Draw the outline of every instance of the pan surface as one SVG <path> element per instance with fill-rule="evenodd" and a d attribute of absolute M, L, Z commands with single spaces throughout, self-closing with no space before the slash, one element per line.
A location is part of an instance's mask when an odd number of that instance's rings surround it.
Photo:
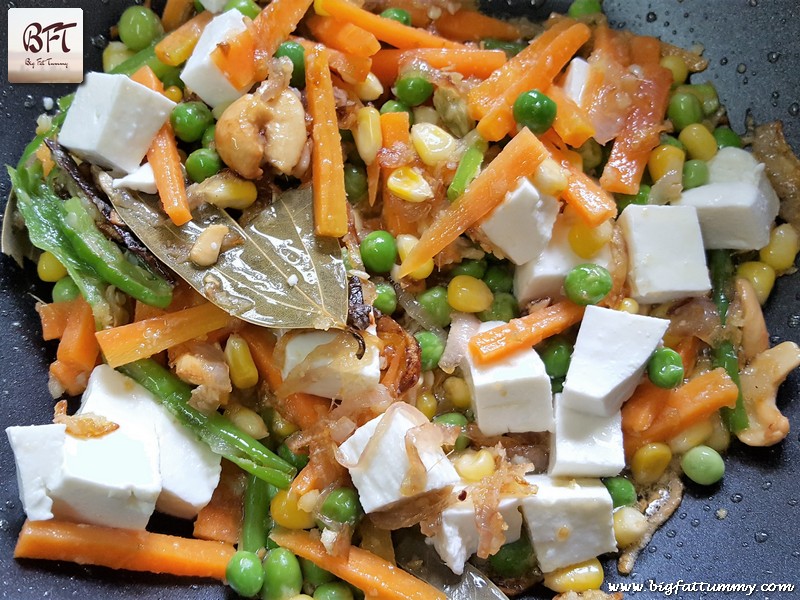
<path fill-rule="evenodd" d="M 796 531 L 800 520 L 800 376 L 795 372 L 783 386 L 778 404 L 791 419 L 793 431 L 781 445 L 770 449 L 749 449 L 735 443 L 726 462 L 727 472 L 721 485 L 710 487 L 689 486 L 682 506 L 658 533 L 641 556 L 631 577 L 619 577 L 613 561 L 607 562 L 605 587 L 620 582 L 644 584 L 644 591 L 626 597 L 663 597 L 655 588 L 681 581 L 686 584 L 756 584 L 752 598 L 788 598 L 794 594 L 776 591 L 775 584 L 793 584 L 800 593 L 800 540 Z M 613 25 L 687 47 L 701 43 L 710 62 L 709 70 L 694 81 L 712 80 L 729 112 L 733 128 L 742 132 L 747 109 L 758 121 L 783 120 L 788 140 L 800 151 L 800 4 L 795 0 L 656 0 L 606 0 L 603 6 Z M 217 600 L 236 596 L 218 583 L 132 573 L 58 563 L 13 560 L 13 547 L 24 518 L 18 498 L 13 458 L 5 434 L 0 438 L 0 598 L 117 598 Z M 38 284 L 31 264 L 23 272 L 7 256 L 0 257 L 0 327 L 4 333 L 0 347 L 0 426 L 50 422 L 53 404 L 47 391 L 47 366 L 54 357 L 55 346 L 41 342 L 38 318 L 34 310 L 35 297 L 49 298 L 49 292 Z M 69 86 L 7 84 L 6 80 L 0 92 L 0 151 L 3 164 L 14 164 L 33 133 L 44 95 L 55 98 L 69 91 Z M 74 6 L 84 8 L 85 69 L 100 69 L 100 52 L 109 29 L 129 2 L 122 0 L 17 0 L 5 2 L 5 6 Z M 800 275 L 780 278 L 765 310 L 773 344 L 800 338 Z M 483 6 L 493 14 L 545 16 L 550 10 L 564 11 L 569 3 L 552 1 L 537 9 L 531 1 L 490 0 Z M 673 592 L 676 598 L 716 597 L 697 588 Z M 188 534 L 189 525 L 165 522 L 161 528 Z M 9 183 L 5 174 L 0 179 L 0 198 L 8 195 Z M 550 597 L 541 588 L 527 598 Z M 745 594 L 730 593 L 723 597 L 738 598 Z"/>

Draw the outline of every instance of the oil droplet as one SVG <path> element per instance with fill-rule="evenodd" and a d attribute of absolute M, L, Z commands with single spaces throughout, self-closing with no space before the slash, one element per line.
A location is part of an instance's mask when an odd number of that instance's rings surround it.
<path fill-rule="evenodd" d="M 744 63 L 740 63 L 737 67 L 736 69 L 738 73 L 742 74 L 746 72 L 747 68 L 746 64 Z"/>
<path fill-rule="evenodd" d="M 650 546 L 648 549 L 649 553 L 653 554 L 653 553 L 657 552 L 657 547 L 655 546 Z"/>
<path fill-rule="evenodd" d="M 743 77 L 742 84 L 745 85 L 749 82 L 747 81 L 749 81 L 747 77 L 745 77 L 744 79 Z"/>
<path fill-rule="evenodd" d="M 648 12 L 646 16 L 646 20 L 651 23 L 656 21 L 657 20 L 657 16 L 655 12 Z"/>
<path fill-rule="evenodd" d="M 749 547 L 749 543 L 747 541 L 743 541 L 741 545 L 745 548 Z"/>
<path fill-rule="evenodd" d="M 780 93 L 777 91 L 773 91 L 771 95 L 773 97 L 771 98 L 777 99 L 780 97 Z"/>
<path fill-rule="evenodd" d="M 793 507 L 797 506 L 798 502 L 798 500 L 796 499 L 791 499 L 786 503 L 790 506 Z"/>
<path fill-rule="evenodd" d="M 694 527 L 698 527 L 700 524 L 700 520 L 698 519 L 692 519 L 690 522 L 691 526 Z"/>
<path fill-rule="evenodd" d="M 679 519 L 684 520 L 686 519 L 687 515 L 688 514 L 684 512 L 679 514 Z"/>
<path fill-rule="evenodd" d="M 742 501 L 743 499 L 743 495 L 739 493 L 734 493 L 730 498 L 730 500 L 734 503 L 738 503 Z"/>
<path fill-rule="evenodd" d="M 793 103 L 788 107 L 788 111 L 791 116 L 798 116 L 800 113 L 800 103 L 799 105 L 796 101 L 795 103 Z"/>
<path fill-rule="evenodd" d="M 720 65 L 724 66 L 728 64 L 728 58 L 726 57 L 724 57 L 720 59 Z"/>
<path fill-rule="evenodd" d="M 679 541 L 677 542 L 676 543 L 676 547 L 681 548 L 684 546 L 684 542 L 683 541 Z"/>
<path fill-rule="evenodd" d="M 29 94 L 30 95 L 26 95 L 23 102 L 23 106 L 26 108 L 32 108 L 35 106 L 36 102 L 33 97 L 33 96 Z"/>
<path fill-rule="evenodd" d="M 674 530 L 669 530 L 668 532 L 667 530 L 666 536 L 669 538 L 674 538 L 677 534 L 678 533 Z"/>
<path fill-rule="evenodd" d="M 755 533 L 754 538 L 757 543 L 763 543 L 767 541 L 769 537 L 768 533 L 764 531 L 760 531 Z"/>
<path fill-rule="evenodd" d="M 6 532 L 10 529 L 10 525 L 8 520 L 4 519 L 0 519 L 0 531 Z"/>
<path fill-rule="evenodd" d="M 102 34 L 98 34 L 90 38 L 91 43 L 95 48 L 102 49 L 107 45 L 108 41 L 106 37 Z"/>
<path fill-rule="evenodd" d="M 671 553 L 666 552 L 664 555 L 663 555 L 666 560 L 670 560 L 672 557 Z"/>
<path fill-rule="evenodd" d="M 765 481 L 762 485 L 762 490 L 769 490 L 772 486 L 772 482 L 768 481 Z"/>
<path fill-rule="evenodd" d="M 793 551 L 791 554 L 791 556 L 796 558 L 800 557 L 800 551 Z"/>
<path fill-rule="evenodd" d="M 758 0 L 749 0 L 749 6 L 753 7 L 757 7 L 758 5 Z"/>
<path fill-rule="evenodd" d="M 779 59 L 780 58 L 780 54 L 776 52 L 772 52 L 768 53 L 767 58 L 768 62 L 772 63 L 772 64 L 776 63 Z"/>
<path fill-rule="evenodd" d="M 699 553 L 693 553 L 692 555 L 692 559 L 695 560 L 699 559 Z"/>

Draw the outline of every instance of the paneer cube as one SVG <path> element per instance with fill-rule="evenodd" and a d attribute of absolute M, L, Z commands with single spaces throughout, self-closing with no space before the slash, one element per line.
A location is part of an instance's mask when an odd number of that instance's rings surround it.
<path fill-rule="evenodd" d="M 582 320 L 564 384 L 561 400 L 563 407 L 592 415 L 610 417 L 619 411 L 624 401 L 628 399 L 640 381 L 648 360 L 661 341 L 670 321 L 596 306 L 588 306 Z"/>
<path fill-rule="evenodd" d="M 157 188 L 154 173 L 152 167 L 148 161 L 132 172 L 121 178 L 113 179 L 113 186 L 115 189 L 124 188 L 143 192 L 147 194 L 157 194 Z"/>
<path fill-rule="evenodd" d="M 227 4 L 228 0 L 198 0 L 203 7 L 210 12 L 214 13 L 218 13 L 222 12 L 223 8 Z"/>
<path fill-rule="evenodd" d="M 91 72 L 86 75 L 83 85 L 79 86 L 58 137 L 59 142 L 77 155 L 98 165 L 126 173 L 135 171 L 139 166 L 157 132 L 168 118 L 175 104 L 163 95 L 135 82 L 126 75 Z"/>
<path fill-rule="evenodd" d="M 530 348 L 518 351 L 501 361 L 484 365 L 476 362 L 468 351 L 461 364 L 472 398 L 472 405 L 478 427 L 485 435 L 499 435 L 511 432 L 539 432 L 552 430 L 553 424 L 552 395 L 551 385 L 544 364 L 534 349 Z M 504 324 L 500 321 L 490 321 L 480 324 L 479 333 Z"/>
<path fill-rule="evenodd" d="M 339 446 L 339 462 L 348 469 L 359 496 L 364 512 L 369 513 L 389 508 L 398 503 L 424 493 L 441 490 L 459 483 L 460 479 L 453 466 L 444 453 L 440 445 L 435 444 L 430 436 L 421 435 L 417 438 L 412 430 L 429 422 L 427 418 L 413 406 L 403 403 L 395 403 L 386 412 L 358 428 L 352 436 Z M 409 493 L 404 488 L 404 483 L 412 465 L 407 449 L 407 441 L 413 448 L 426 473 L 424 488 L 418 493 Z"/>
<path fill-rule="evenodd" d="M 542 475 L 528 475 L 526 481 L 538 487 L 537 493 L 521 499 L 521 510 L 529 531 L 530 538 L 541 569 L 545 573 L 590 559 L 604 553 L 617 550 L 613 529 L 612 500 L 607 488 L 597 479 L 560 479 Z"/>
<path fill-rule="evenodd" d="M 710 290 L 711 286 L 706 263 L 702 236 L 696 209 L 692 206 L 672 206 L 632 205 L 625 208 L 618 220 L 627 246 L 629 257 L 629 279 L 632 297 L 641 303 L 660 303 L 688 296 L 702 295 Z"/>
<path fill-rule="evenodd" d="M 579 106 L 583 106 L 583 97 L 588 84 L 590 66 L 588 62 L 581 58 L 573 58 L 570 62 L 565 74 L 563 88 L 568 97 L 574 101 Z"/>

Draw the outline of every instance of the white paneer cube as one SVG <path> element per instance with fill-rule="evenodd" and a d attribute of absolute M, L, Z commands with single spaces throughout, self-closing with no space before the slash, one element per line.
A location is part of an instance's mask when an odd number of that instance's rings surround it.
<path fill-rule="evenodd" d="M 632 297 L 642 303 L 660 303 L 685 297 L 705 294 L 711 287 L 705 256 L 702 236 L 696 209 L 691 206 L 646 206 L 632 204 L 626 207 L 618 219 L 629 254 L 629 279 Z"/>
<path fill-rule="evenodd" d="M 696 208 L 705 247 L 710 249 L 756 250 L 768 245 L 770 230 L 779 210 L 779 200 L 764 171 L 764 165 L 757 162 L 750 153 L 738 148 L 727 147 L 722 149 L 708 162 L 709 172 L 709 184 L 684 191 L 676 205 L 691 206 Z"/>
<path fill-rule="evenodd" d="M 476 362 L 470 352 L 466 353 L 461 366 L 472 396 L 472 405 L 478 427 L 486 435 L 499 435 L 511 432 L 539 432 L 552 430 L 553 424 L 552 396 L 551 383 L 543 362 L 534 349 L 530 348 L 518 351 L 501 361 L 484 365 Z M 500 320 L 481 323 L 478 332 L 483 332 L 504 324 Z"/>
<path fill-rule="evenodd" d="M 462 574 L 467 560 L 478 550 L 479 542 L 479 533 L 475 520 L 475 507 L 468 495 L 464 500 L 459 500 L 442 511 L 440 522 L 435 532 L 428 540 L 448 567 L 457 575 Z M 522 515 L 519 509 L 520 497 L 502 497 L 498 508 L 507 526 L 505 533 L 505 543 L 509 543 L 519 540 L 521 533 Z"/>
<path fill-rule="evenodd" d="M 539 257 L 549 242 L 560 206 L 559 201 L 550 196 L 540 194 L 536 187 L 524 176 L 516 188 L 508 194 L 501 204 L 481 223 L 480 228 L 486 238 L 512 262 L 519 265 L 534 260 Z"/>
<path fill-rule="evenodd" d="M 584 477 L 604 477 L 617 475 L 625 467 L 625 461 L 621 423 L 621 412 L 617 411 L 611 417 L 593 415 L 565 408 L 560 394 L 556 394 L 554 399 L 555 411 L 555 431 L 551 437 L 549 474 L 553 476 Z"/>
<path fill-rule="evenodd" d="M 125 75 L 90 72 L 86 76 L 83 84 L 77 90 L 58 137 L 60 143 L 79 156 L 101 166 L 127 173 L 135 171 L 139 166 L 157 132 L 168 118 L 175 104 L 163 95 L 135 82 Z"/>
<path fill-rule="evenodd" d="M 124 188 L 139 191 L 149 194 L 157 194 L 157 189 L 154 172 L 148 161 L 132 172 L 121 178 L 113 179 L 113 189 Z"/>
<path fill-rule="evenodd" d="M 232 102 L 248 91 L 249 85 L 239 89 L 235 88 L 214 62 L 211 55 L 218 45 L 227 41 L 246 29 L 243 19 L 243 15 L 237 10 L 230 10 L 217 16 L 207 25 L 199 39 L 192 54 L 186 63 L 180 76 L 185 85 L 205 102 L 214 107 Z"/>
<path fill-rule="evenodd" d="M 65 440 L 65 424 L 49 424 L 45 425 L 7 427 L 6 431 L 15 459 L 19 496 L 24 510 L 30 521 L 53 519 L 52 501 L 48 494 L 48 482 L 53 481 L 60 470 Z"/>
<path fill-rule="evenodd" d="M 526 481 L 539 487 L 536 494 L 524 497 L 521 501 L 521 510 L 529 531 L 531 541 L 542 571 L 546 573 L 593 558 L 604 553 L 617 550 L 613 529 L 612 500 L 607 488 L 597 479 L 560 479 L 542 475 L 528 475 Z"/>
<path fill-rule="evenodd" d="M 406 446 L 406 439 L 415 447 L 418 457 L 426 471 L 426 479 L 422 493 L 440 490 L 456 484 L 461 481 L 455 469 L 442 450 L 441 445 L 432 444 L 429 436 L 414 437 L 413 429 L 430 422 L 416 407 L 403 403 L 395 403 L 383 414 L 373 419 L 357 429 L 352 436 L 340 445 L 338 461 L 347 468 L 358 492 L 363 509 L 367 513 L 385 509 L 417 495 L 404 493 L 403 486 L 411 465 Z"/>
<path fill-rule="evenodd" d="M 227 4 L 228 0 L 199 0 L 200 4 L 208 11 L 216 14 L 222 12 L 223 8 Z"/>
<path fill-rule="evenodd" d="M 162 488 L 156 506 L 159 511 L 176 517 L 189 519 L 195 517 L 200 509 L 208 503 L 219 481 L 221 468 L 221 457 L 212 451 L 208 446 L 182 425 L 169 412 L 149 391 L 128 377 L 105 365 L 100 365 L 93 370 L 78 413 L 92 413 L 103 416 L 120 425 L 120 431 L 134 434 L 142 428 L 155 427 L 160 452 L 158 457 Z"/>
<path fill-rule="evenodd" d="M 583 98 L 587 85 L 589 76 L 590 66 L 588 62 L 581 58 L 573 58 L 570 62 L 565 74 L 563 88 L 568 97 L 574 101 L 578 106 L 582 106 L 583 102 Z"/>
<path fill-rule="evenodd" d="M 159 450 L 155 431 L 152 424 L 147 427 L 115 431 L 98 438 L 80 439 L 67 435 L 63 448 L 63 460 L 59 475 L 52 483 L 49 494 L 53 501 L 53 513 L 57 518 L 79 522 L 117 528 L 144 530 L 155 508 L 156 500 L 161 490 L 161 481 L 158 462 Z"/>
<path fill-rule="evenodd" d="M 349 338 L 350 334 L 344 332 L 332 331 L 310 331 L 291 334 L 291 339 L 286 343 L 282 376 L 285 381 L 295 371 L 294 376 L 300 376 L 298 391 L 334 399 L 340 399 L 361 393 L 375 387 L 380 381 L 380 353 L 376 344 L 370 342 L 372 335 L 369 329 L 363 333 L 366 343 L 366 350 L 362 359 L 355 359 L 351 356 L 336 358 L 324 351 L 315 352 L 327 344 L 335 345 L 342 337 Z"/>
<path fill-rule="evenodd" d="M 572 222 L 562 214 L 556 220 L 549 243 L 538 258 L 516 267 L 514 279 L 514 295 L 522 306 L 534 299 L 547 297 L 558 298 L 563 297 L 563 280 L 572 268 L 580 264 L 593 263 L 608 268 L 611 262 L 611 253 L 608 245 L 604 246 L 597 255 L 589 259 L 582 258 L 573 252 L 569 243 L 568 236 Z"/>
<path fill-rule="evenodd" d="M 628 399 L 640 381 L 648 360 L 660 343 L 669 325 L 669 321 L 596 306 L 588 306 L 582 320 L 564 384 L 561 401 L 564 407 L 592 415 L 610 417 L 619 411 L 624 401 Z"/>

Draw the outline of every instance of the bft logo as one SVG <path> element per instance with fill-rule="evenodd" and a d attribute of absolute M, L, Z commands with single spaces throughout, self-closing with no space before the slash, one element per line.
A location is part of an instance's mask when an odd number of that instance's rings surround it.
<path fill-rule="evenodd" d="M 80 83 L 83 79 L 83 11 L 79 8 L 13 8 L 8 10 L 8 80 L 12 83 Z"/>

